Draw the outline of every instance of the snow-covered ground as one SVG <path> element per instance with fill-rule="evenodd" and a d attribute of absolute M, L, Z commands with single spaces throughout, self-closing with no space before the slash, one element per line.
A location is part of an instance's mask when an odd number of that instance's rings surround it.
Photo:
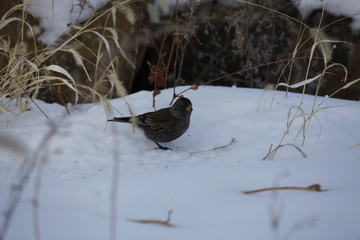
<path fill-rule="evenodd" d="M 147 239 L 204 239 L 208 240 L 227 239 L 359 239 L 360 206 L 360 102 L 333 99 L 317 98 L 317 103 L 327 100 L 320 106 L 325 107 L 332 106 L 316 113 L 306 134 L 305 145 L 301 146 L 301 136 L 294 142 L 294 137 L 302 124 L 301 118 L 294 121 L 283 143 L 293 143 L 306 153 L 306 159 L 292 145 L 281 148 L 273 160 L 261 160 L 267 153 L 271 144 L 275 147 L 281 139 L 286 129 L 288 111 L 293 106 L 298 106 L 303 96 L 298 94 L 290 94 L 286 98 L 284 92 L 277 92 L 271 109 L 272 91 L 265 92 L 261 101 L 262 90 L 219 87 L 201 87 L 195 91 L 188 91 L 184 95 L 192 101 L 194 109 L 189 130 L 179 139 L 166 144 L 172 151 L 156 150 L 156 145 L 137 131 L 133 134 L 132 125 L 123 123 L 107 123 L 107 119 L 120 113 L 107 116 L 100 104 L 90 104 L 78 105 L 68 116 L 62 106 L 35 101 L 51 119 L 47 120 L 32 103 L 30 110 L 19 115 L 9 114 L 8 122 L 0 115 L 0 138 L 9 143 L 8 136 L 22 146 L 23 154 L 0 146 L 0 227 L 2 232 L 6 218 L 4 214 L 15 200 L 10 197 L 20 189 L 15 187 L 27 169 L 32 173 L 23 190 L 22 196 L 11 220 L 5 239 L 37 239 L 37 228 L 42 239 L 60 240 L 67 239 L 112 239 Z M 126 97 L 133 110 L 137 114 L 152 110 L 152 93 L 143 91 Z M 270 191 L 246 195 L 243 191 L 276 186 L 308 186 L 317 183 L 329 191 L 317 192 L 294 190 Z M 168 227 L 163 225 L 138 223 L 130 220 L 165 220 L 169 210 L 173 210 L 170 223 L 176 227 Z M 172 97 L 172 88 L 163 92 L 157 99 L 157 108 L 167 107 Z M 110 102 L 122 115 L 129 115 L 124 99 L 115 99 Z M 302 109 L 309 114 L 315 97 L 305 95 Z M 211 149 L 229 144 L 234 137 L 234 142 L 227 146 L 215 150 Z M 178 93 L 185 88 L 177 88 Z"/>

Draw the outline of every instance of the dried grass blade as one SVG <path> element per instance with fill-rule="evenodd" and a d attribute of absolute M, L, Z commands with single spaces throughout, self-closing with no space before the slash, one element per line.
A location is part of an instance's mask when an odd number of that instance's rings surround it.
<path fill-rule="evenodd" d="M 127 57 L 125 52 L 124 50 L 119 43 L 118 35 L 115 29 L 113 28 L 104 28 L 111 33 L 112 37 L 112 38 L 114 41 L 114 42 L 120 53 L 129 64 L 135 69 L 136 69 L 135 65 L 131 62 L 131 60 Z"/>
<path fill-rule="evenodd" d="M 50 65 L 44 68 L 47 69 L 45 70 L 57 72 L 62 74 L 64 75 L 73 82 L 73 85 L 72 85 L 67 81 L 66 80 L 61 78 L 56 78 L 60 80 L 64 83 L 64 84 L 73 90 L 75 94 L 75 105 L 78 101 L 78 92 L 76 88 L 76 84 L 74 79 L 73 78 L 69 73 L 68 71 L 67 71 L 63 68 L 57 65 Z"/>
<path fill-rule="evenodd" d="M 324 73 L 320 74 L 314 77 L 300 82 L 295 84 L 290 85 L 285 83 L 280 83 L 276 86 L 275 90 L 276 89 L 280 86 L 284 86 L 290 88 L 297 88 L 303 86 L 316 80 L 320 78 L 323 74 Z"/>

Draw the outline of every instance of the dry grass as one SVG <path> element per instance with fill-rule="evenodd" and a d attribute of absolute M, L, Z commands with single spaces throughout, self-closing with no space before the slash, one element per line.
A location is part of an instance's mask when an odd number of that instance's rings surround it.
<path fill-rule="evenodd" d="M 0 88 L 0 109 L 3 114 L 8 111 L 7 102 L 16 100 L 19 107 L 19 112 L 26 110 L 29 103 L 46 91 L 52 91 L 64 106 L 68 103 L 76 104 L 80 102 L 88 102 L 101 101 L 106 111 L 111 111 L 107 99 L 116 96 L 126 96 L 126 91 L 117 74 L 119 62 L 125 62 L 135 69 L 134 65 L 127 55 L 120 43 L 119 34 L 116 29 L 116 14 L 123 14 L 130 28 L 135 21 L 135 14 L 128 5 L 129 1 L 118 2 L 97 13 L 80 27 L 74 25 L 71 32 L 64 33 L 60 44 L 55 43 L 45 47 L 40 43 L 36 41 L 37 35 L 36 28 L 29 22 L 37 17 L 35 13 L 29 10 L 28 5 L 24 4 L 17 5 L 8 10 L 0 21 L 0 44 L 1 66 L 0 73 L 1 77 Z M 63 64 L 54 64 L 52 58 L 57 55 L 67 55 L 75 63 L 69 68 Z M 88 48 L 86 43 L 78 40 L 85 36 L 91 36 L 96 45 L 93 49 Z M 97 20 L 102 19 L 112 19 L 111 27 L 107 24 L 103 26 L 97 25 Z M 73 70 L 74 68 L 87 77 L 84 81 Z M 19 29 L 11 35 L 6 35 L 8 28 Z M 119 52 L 119 56 L 114 56 L 113 51 Z M 31 41 L 25 37 L 30 35 Z"/>
<path fill-rule="evenodd" d="M 130 1 L 116 2 L 111 6 L 99 12 L 85 23 L 82 27 L 74 27 L 73 31 L 65 34 L 63 41 L 59 45 L 45 46 L 36 41 L 38 30 L 31 22 L 37 17 L 35 13 L 31 12 L 26 4 L 19 4 L 9 9 L 0 20 L 0 112 L 6 120 L 10 111 L 8 107 L 11 101 L 16 101 L 18 108 L 18 112 L 26 111 L 30 102 L 37 106 L 35 99 L 45 90 L 54 91 L 66 108 L 66 103 L 76 104 L 80 102 L 99 101 L 103 104 L 105 110 L 109 112 L 112 108 L 106 99 L 116 96 L 126 96 L 126 91 L 118 76 L 117 72 L 119 57 L 133 67 L 132 61 L 128 58 L 119 41 L 119 35 L 115 28 L 116 17 L 117 11 L 123 14 L 131 25 L 135 22 L 135 15 L 131 8 L 127 5 Z M 16 181 L 10 192 L 9 197 L 6 203 L 3 221 L 0 227 L 0 239 L 5 239 L 6 234 L 21 197 L 23 191 L 31 175 L 35 172 L 35 184 L 32 201 L 34 238 L 40 240 L 39 201 L 43 169 L 49 156 L 48 146 L 61 127 L 60 123 L 51 126 L 49 132 L 45 136 L 33 154 L 29 154 L 18 168 Z M 72 57 L 75 63 L 71 68 L 78 68 L 86 75 L 86 80 L 82 82 L 68 69 L 60 64 L 52 64 L 51 58 L 57 54 L 67 54 Z M 0 135 L 0 142 L 11 149 L 18 152 L 25 152 L 26 148 L 10 136 Z M 91 35 L 97 43 L 96 51 L 90 50 L 86 45 L 78 40 L 85 34 Z M 102 26 L 94 26 L 99 18 L 112 18 L 114 27 Z M 111 198 L 116 200 L 116 186 L 113 182 Z M 112 237 L 116 237 L 116 229 L 112 224 L 110 229 Z M 86 55 L 78 50 L 80 47 L 88 50 Z M 118 164 L 117 155 L 114 153 L 114 165 Z M 120 55 L 113 57 L 113 50 L 119 51 Z M 108 86 L 104 92 L 103 87 L 104 83 Z M 113 173 L 116 182 L 117 172 Z M 15 32 L 10 32 L 9 29 L 15 29 Z M 111 207 L 117 207 L 112 202 Z M 46 113 L 39 108 L 46 117 Z M 115 172 L 117 167 L 113 167 Z"/>
<path fill-rule="evenodd" d="M 334 68 L 343 70 L 344 77 L 337 80 L 346 83 L 348 76 L 347 68 L 341 64 L 332 62 L 332 52 L 335 44 L 341 42 L 341 41 L 330 40 L 324 32 L 324 28 L 331 26 L 331 24 L 321 28 L 322 22 L 321 24 L 322 18 L 320 19 L 319 26 L 315 28 L 311 28 L 305 24 L 297 20 L 285 15 L 280 12 L 265 7 L 260 5 L 245 1 L 240 1 L 248 4 L 267 9 L 285 17 L 287 17 L 300 24 L 300 29 L 297 41 L 293 50 L 292 57 L 288 59 L 286 64 L 276 83 L 275 90 L 281 87 L 285 87 L 287 92 L 290 89 L 297 89 L 302 88 L 302 92 L 303 96 L 299 104 L 300 105 L 290 107 L 288 112 L 286 129 L 278 144 L 275 144 L 275 147 L 271 144 L 269 151 L 263 159 L 274 159 L 278 151 L 282 148 L 288 146 L 292 147 L 300 153 L 305 159 L 307 156 L 300 147 L 295 144 L 296 139 L 301 135 L 301 146 L 303 146 L 305 142 L 310 125 L 315 119 L 319 124 L 319 130 L 321 135 L 321 123 L 317 117 L 317 112 L 333 107 L 322 107 L 328 98 L 326 98 L 319 102 L 318 100 L 318 96 L 326 75 L 331 74 L 331 70 Z M 293 73 L 297 70 L 294 66 L 299 58 L 298 56 L 304 46 L 309 42 L 313 42 L 307 55 L 299 57 L 308 59 L 306 71 L 303 77 L 304 80 L 292 84 L 290 83 L 292 76 L 299 73 Z M 312 108 L 308 110 L 305 110 L 303 103 L 304 96 L 306 88 L 310 83 L 316 83 L 316 88 Z M 310 78 L 310 69 L 314 66 L 312 61 L 318 61 L 322 59 L 323 67 L 322 72 Z M 360 81 L 360 79 L 355 79 L 348 83 L 334 92 L 328 94 L 330 98 L 340 91 L 349 87 L 350 87 Z M 292 142 L 286 142 L 286 138 L 291 131 L 295 131 L 297 132 Z M 297 119 L 301 119 L 302 123 L 299 128 L 294 127 L 294 123 Z M 309 31 L 309 37 L 304 39 L 304 34 L 305 30 Z M 270 110 L 271 110 L 276 92 L 274 91 L 273 99 L 270 105 Z M 283 75 L 287 70 L 288 73 L 287 78 Z M 314 53 L 316 52 L 320 53 L 320 56 Z M 285 78 L 285 82 L 280 81 Z M 321 13 L 324 14 L 324 8 Z"/>

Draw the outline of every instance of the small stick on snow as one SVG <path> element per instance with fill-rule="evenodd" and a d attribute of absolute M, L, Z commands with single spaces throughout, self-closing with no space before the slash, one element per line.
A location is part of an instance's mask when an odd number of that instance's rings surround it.
<path fill-rule="evenodd" d="M 161 220 L 151 219 L 140 219 L 138 220 L 134 219 L 130 219 L 129 221 L 137 223 L 146 224 L 153 224 L 160 225 L 168 227 L 175 227 L 177 226 L 171 223 L 170 224 L 171 219 L 171 215 L 173 211 L 174 210 L 169 210 L 168 212 L 168 216 L 166 220 L 165 221 Z"/>
<path fill-rule="evenodd" d="M 327 190 L 321 189 L 321 185 L 319 184 L 314 184 L 307 187 L 277 187 L 265 188 L 248 191 L 243 191 L 243 193 L 247 194 L 251 194 L 265 191 L 278 190 L 298 190 L 313 191 L 320 192 L 329 191 Z"/>
<path fill-rule="evenodd" d="M 190 152 L 190 154 L 202 153 L 205 152 L 209 151 L 213 151 L 228 147 L 229 146 L 234 143 L 236 139 L 234 138 L 232 138 L 230 142 L 228 144 L 216 147 L 214 147 L 210 149 L 203 150 L 195 152 Z"/>

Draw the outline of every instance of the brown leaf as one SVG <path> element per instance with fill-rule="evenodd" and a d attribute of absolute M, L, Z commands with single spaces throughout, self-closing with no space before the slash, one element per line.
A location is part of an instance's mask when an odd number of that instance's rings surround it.
<path fill-rule="evenodd" d="M 153 94 L 153 98 L 154 98 L 161 93 L 161 91 L 157 89 L 154 89 Z"/>
<path fill-rule="evenodd" d="M 167 68 L 163 66 L 155 66 L 148 62 L 148 65 L 150 69 L 150 72 L 148 77 L 148 81 L 153 84 L 154 84 L 158 87 L 165 88 L 167 87 L 167 77 L 166 79 Z"/>
<path fill-rule="evenodd" d="M 194 84 L 191 88 L 192 90 L 196 90 L 200 87 L 199 86 L 198 84 Z"/>

